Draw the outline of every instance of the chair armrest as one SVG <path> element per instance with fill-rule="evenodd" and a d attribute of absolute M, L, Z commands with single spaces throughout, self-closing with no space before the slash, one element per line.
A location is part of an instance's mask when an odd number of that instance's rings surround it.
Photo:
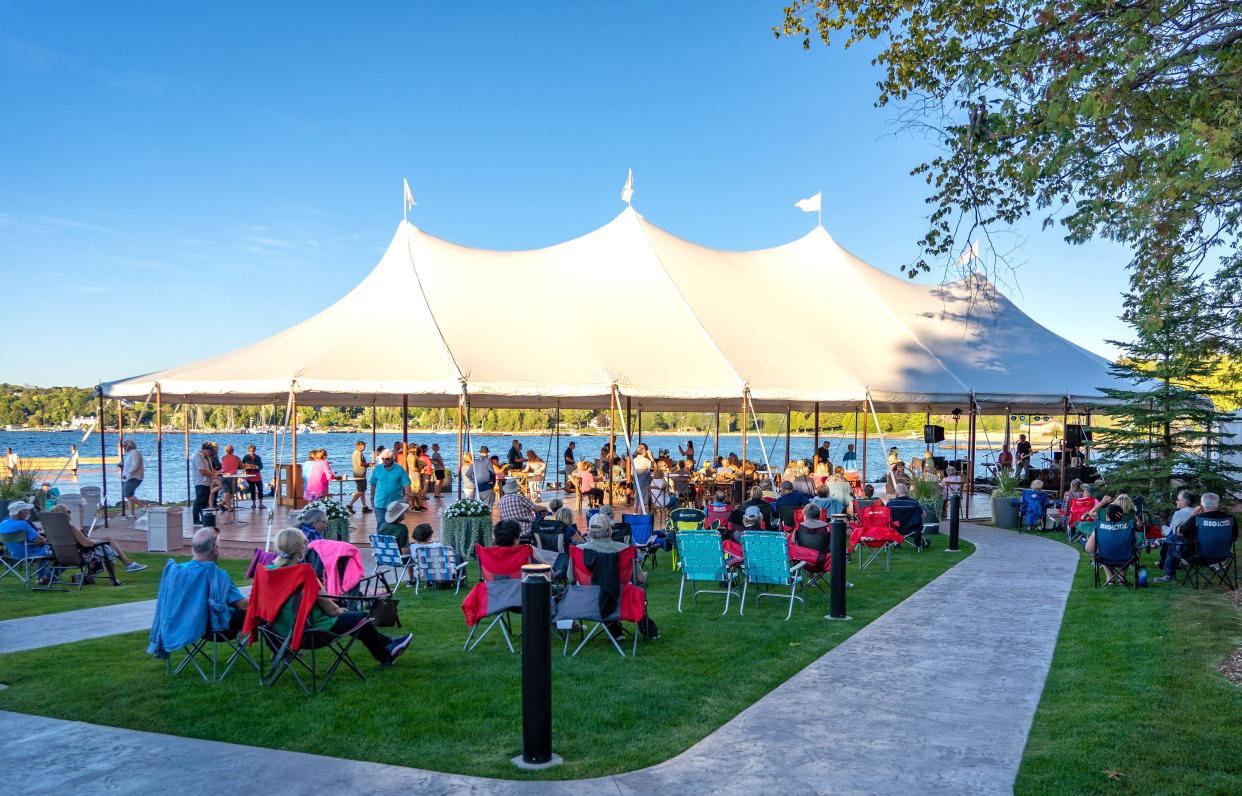
<path fill-rule="evenodd" d="M 806 561 L 797 561 L 790 569 L 790 573 L 793 574 L 798 572 L 803 569 L 806 565 Z"/>

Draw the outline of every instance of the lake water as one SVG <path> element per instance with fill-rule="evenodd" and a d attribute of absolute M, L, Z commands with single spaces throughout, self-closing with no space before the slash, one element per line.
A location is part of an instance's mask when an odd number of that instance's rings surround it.
<path fill-rule="evenodd" d="M 66 457 L 72 444 L 77 444 L 82 457 L 100 456 L 100 435 L 94 433 L 83 443 L 81 432 L 58 432 L 0 432 L 0 447 L 10 447 L 22 457 Z M 334 472 L 348 474 L 355 442 L 362 439 L 367 445 L 368 459 L 371 454 L 371 433 L 299 433 L 298 438 L 299 458 L 304 460 L 307 450 L 325 448 Z M 183 433 L 165 433 L 163 441 L 163 477 L 164 499 L 169 502 L 187 499 L 187 466 Z M 273 435 L 266 434 L 191 433 L 190 453 L 197 451 L 205 440 L 233 446 L 238 456 L 244 455 L 247 445 L 254 444 L 264 463 L 264 479 L 272 477 Z M 533 448 L 544 460 L 560 463 L 555 436 L 529 434 L 473 436 L 473 449 L 484 445 L 503 459 L 512 439 L 521 441 L 525 450 Z M 144 500 L 153 501 L 157 498 L 157 446 L 154 432 L 126 435 L 135 440 L 145 459 L 146 477 L 137 494 Z M 452 472 L 457 468 L 457 434 L 410 433 L 410 444 L 440 444 L 445 463 Z M 559 442 L 562 450 L 571 441 L 576 443 L 576 459 L 597 458 L 608 435 L 561 435 Z M 56 483 L 62 492 L 75 491 L 78 485 L 101 485 L 102 478 L 99 466 L 81 466 L 76 486 L 67 469 Z M 868 475 L 871 480 L 883 478 L 886 449 L 879 439 L 870 438 L 868 448 Z M 686 435 L 644 433 L 643 439 L 654 452 L 666 447 L 676 459 L 678 444 L 685 445 Z M 920 439 L 886 439 L 887 445 L 896 445 L 905 461 L 921 455 L 926 447 Z M 784 437 L 763 438 L 774 469 L 784 467 Z M 813 449 L 812 437 L 792 437 L 791 458 L 810 459 Z M 852 437 L 825 435 L 820 439 L 830 441 L 834 462 L 838 463 Z M 720 454 L 741 453 L 741 436 L 721 435 Z M 119 468 L 113 466 L 108 473 L 109 498 L 119 499 Z M 402 440 L 399 432 L 379 432 L 375 439 L 387 448 Z M 754 461 L 764 460 L 754 436 L 748 438 L 747 456 Z M 700 435 L 693 439 L 700 456 L 711 453 L 712 441 Z M 280 462 L 288 463 L 291 453 L 291 439 L 281 435 Z M 114 432 L 104 437 L 109 456 L 115 458 L 117 438 Z M 947 445 L 941 445 L 936 453 L 953 458 Z M 963 434 L 959 439 L 964 458 L 966 438 Z M 624 452 L 624 440 L 618 439 L 618 449 Z M 986 475 L 981 465 L 976 474 Z"/>

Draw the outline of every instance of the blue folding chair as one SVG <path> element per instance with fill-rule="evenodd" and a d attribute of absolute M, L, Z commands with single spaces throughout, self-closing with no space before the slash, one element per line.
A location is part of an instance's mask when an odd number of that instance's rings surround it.
<path fill-rule="evenodd" d="M 394 575 L 394 590 L 400 586 L 401 580 L 409 574 L 411 562 L 410 556 L 401 552 L 395 537 L 390 535 L 376 534 L 370 534 L 369 539 L 375 561 L 375 574 L 386 568 L 392 568 Z"/>
<path fill-rule="evenodd" d="M 1196 526 L 1196 537 L 1193 552 L 1182 558 L 1187 567 L 1182 583 L 1189 583 L 1197 590 L 1200 584 L 1209 585 L 1217 582 L 1230 590 L 1237 590 L 1237 563 L 1232 524 L 1229 519 L 1218 519 L 1199 516 L 1195 518 Z"/>
<path fill-rule="evenodd" d="M 1097 523 L 1094 533 L 1096 550 L 1092 555 L 1092 562 L 1095 568 L 1094 575 L 1094 587 L 1113 584 L 1132 587 L 1127 575 L 1129 567 L 1134 567 L 1136 583 L 1139 565 L 1138 549 L 1135 540 L 1133 520 L 1110 521 L 1102 520 Z M 1101 584 L 1101 572 L 1107 575 Z"/>
<path fill-rule="evenodd" d="M 725 608 L 721 615 L 728 613 L 729 603 L 734 592 L 734 583 L 739 573 L 726 565 L 722 539 L 719 533 L 710 530 L 679 531 L 676 541 L 681 567 L 682 576 L 679 589 L 678 612 L 681 613 L 686 582 L 706 582 L 726 585 L 726 589 L 694 589 L 692 598 L 696 603 L 698 594 L 722 594 L 726 596 Z"/>
<path fill-rule="evenodd" d="M 740 536 L 743 549 L 743 567 L 745 575 L 740 612 L 744 615 L 745 602 L 747 591 L 752 584 L 756 586 L 756 606 L 763 597 L 783 597 L 786 595 L 767 592 L 771 588 L 789 588 L 789 603 L 786 620 L 791 618 L 795 599 L 803 603 L 803 598 L 798 593 L 803 583 L 802 571 L 806 562 L 792 562 L 789 556 L 788 539 L 783 533 L 772 531 L 747 531 Z"/>
<path fill-rule="evenodd" d="M 631 531 L 630 543 L 637 548 L 640 556 L 640 566 L 645 568 L 650 561 L 652 567 L 657 566 L 656 553 L 661 545 L 661 540 L 657 537 L 652 516 L 645 514 L 625 514 L 622 518 L 623 522 L 628 523 Z"/>

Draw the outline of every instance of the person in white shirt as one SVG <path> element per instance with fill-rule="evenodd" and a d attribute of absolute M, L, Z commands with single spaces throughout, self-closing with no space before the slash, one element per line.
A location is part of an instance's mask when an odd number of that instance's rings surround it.
<path fill-rule="evenodd" d="M 122 445 L 123 453 L 121 477 L 122 485 L 122 496 L 135 516 L 143 505 L 135 495 L 145 476 L 144 461 L 141 453 L 132 439 L 126 439 Z"/>
<path fill-rule="evenodd" d="M 10 448 L 6 448 L 6 462 L 8 469 L 11 475 L 17 469 L 20 463 L 20 456 Z"/>
<path fill-rule="evenodd" d="M 195 491 L 195 496 L 192 513 L 194 525 L 202 525 L 202 512 L 208 505 L 215 474 L 212 464 L 212 446 L 210 442 L 204 442 L 199 452 L 194 455 L 190 464 L 190 479 Z"/>

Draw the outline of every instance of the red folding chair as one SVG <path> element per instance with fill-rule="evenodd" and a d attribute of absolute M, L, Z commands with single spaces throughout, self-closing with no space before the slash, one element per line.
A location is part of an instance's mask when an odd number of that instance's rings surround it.
<path fill-rule="evenodd" d="M 726 529 L 730 527 L 730 515 L 732 510 L 728 507 L 719 507 L 708 504 L 706 511 L 706 515 L 704 527 L 709 528 L 724 528 Z"/>
<path fill-rule="evenodd" d="M 1067 536 L 1071 542 L 1075 542 L 1082 538 L 1086 536 L 1079 532 L 1076 527 L 1078 523 L 1083 521 L 1088 513 L 1097 505 L 1097 501 L 1090 497 L 1070 499 L 1067 509 L 1066 526 Z"/>
<path fill-rule="evenodd" d="M 514 653 L 508 614 L 521 609 L 520 589 L 521 567 L 534 561 L 534 549 L 528 545 L 518 545 L 511 547 L 487 547 L 476 545 L 475 552 L 480 565 L 481 580 L 475 585 L 462 603 L 462 609 L 470 631 L 462 649 L 469 652 L 479 645 L 494 626 L 499 624 L 510 653 Z M 480 623 L 489 616 L 491 620 L 476 640 L 471 643 Z"/>
<path fill-rule="evenodd" d="M 853 526 L 849 542 L 849 551 L 853 552 L 860 543 L 866 548 L 858 557 L 860 570 L 864 570 L 874 562 L 882 551 L 885 556 L 885 570 L 889 569 L 891 553 L 891 548 L 905 541 L 898 528 L 898 524 L 892 519 L 890 509 L 881 502 L 865 507 L 859 515 L 859 522 Z"/>

